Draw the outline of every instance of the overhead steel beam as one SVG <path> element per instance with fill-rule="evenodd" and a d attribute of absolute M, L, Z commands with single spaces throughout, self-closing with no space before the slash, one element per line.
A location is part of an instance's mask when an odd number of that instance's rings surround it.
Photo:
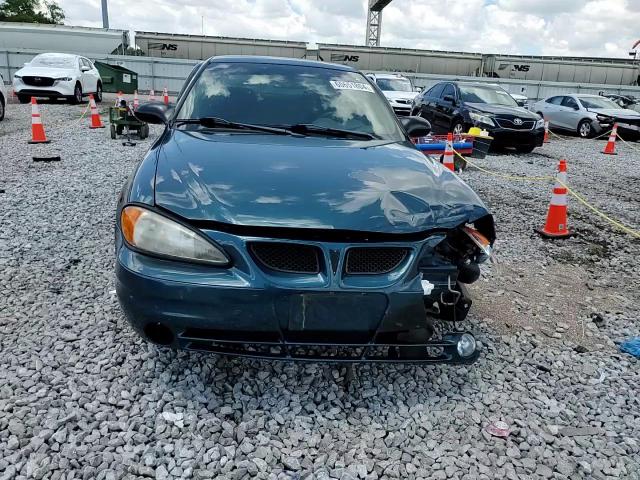
<path fill-rule="evenodd" d="M 380 42 L 382 18 L 382 10 L 393 0 L 369 0 L 369 4 L 367 20 L 366 38 L 365 42 L 367 46 L 379 46 Z"/>

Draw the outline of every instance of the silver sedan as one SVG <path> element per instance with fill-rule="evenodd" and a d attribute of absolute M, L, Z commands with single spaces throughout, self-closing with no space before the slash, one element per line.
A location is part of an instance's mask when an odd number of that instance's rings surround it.
<path fill-rule="evenodd" d="M 614 123 L 618 122 L 622 130 L 640 133 L 640 113 L 627 109 L 620 108 L 616 103 L 609 99 L 601 96 L 584 94 L 569 94 L 549 97 L 532 105 L 530 109 L 548 120 L 551 128 L 567 130 L 577 133 L 581 138 L 589 138 L 610 130 Z"/>

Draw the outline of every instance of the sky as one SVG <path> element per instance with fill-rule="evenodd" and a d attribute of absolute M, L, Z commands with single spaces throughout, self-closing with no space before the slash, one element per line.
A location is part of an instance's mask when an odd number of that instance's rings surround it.
<path fill-rule="evenodd" d="M 507 54 L 625 57 L 640 35 L 640 0 L 395 0 L 383 11 L 381 46 Z M 201 34 L 203 30 L 208 35 L 304 41 L 322 43 L 364 44 L 366 25 L 366 0 L 109 0 L 110 27 L 143 31 Z M 66 13 L 65 24 L 102 27 L 100 0 L 56 0 Z"/>

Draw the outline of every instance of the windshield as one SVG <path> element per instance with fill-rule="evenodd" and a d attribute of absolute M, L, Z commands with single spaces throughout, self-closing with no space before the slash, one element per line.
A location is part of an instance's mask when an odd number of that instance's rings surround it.
<path fill-rule="evenodd" d="M 497 89 L 489 87 L 477 86 L 468 86 L 460 85 L 461 98 L 463 102 L 470 103 L 484 103 L 494 105 L 499 105 L 517 107 L 518 105 L 512 96 L 507 92 L 501 89 Z"/>
<path fill-rule="evenodd" d="M 410 81 L 406 79 L 391 79 L 377 78 L 376 83 L 382 91 L 391 91 L 412 92 L 413 90 Z"/>
<path fill-rule="evenodd" d="M 74 68 L 75 64 L 75 59 L 74 57 L 55 55 L 38 55 L 29 63 L 33 66 L 37 66 L 59 68 Z"/>
<path fill-rule="evenodd" d="M 386 139 L 401 141 L 405 138 L 386 102 L 360 73 L 301 65 L 287 65 L 248 63 L 211 63 L 199 76 L 189 91 L 177 116 L 178 119 L 196 119 L 204 117 L 217 117 L 233 122 L 272 126 L 285 126 L 302 124 L 367 133 Z"/>
<path fill-rule="evenodd" d="M 621 107 L 617 104 L 611 100 L 606 98 L 600 97 L 578 97 L 583 106 L 587 109 L 591 108 L 600 109 L 620 109 Z"/>

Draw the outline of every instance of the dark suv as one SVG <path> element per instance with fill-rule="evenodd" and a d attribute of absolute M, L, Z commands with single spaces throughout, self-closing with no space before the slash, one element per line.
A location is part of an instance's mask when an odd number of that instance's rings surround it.
<path fill-rule="evenodd" d="M 512 147 L 521 152 L 530 152 L 535 148 L 543 145 L 544 135 L 544 121 L 540 116 L 519 106 L 510 94 L 499 86 L 465 82 L 441 82 L 416 97 L 413 102 L 411 115 L 421 116 L 431 122 L 433 132 L 437 134 L 452 132 L 457 134 L 466 132 L 470 127 L 475 126 L 487 130 L 494 139 L 492 148 Z"/>

